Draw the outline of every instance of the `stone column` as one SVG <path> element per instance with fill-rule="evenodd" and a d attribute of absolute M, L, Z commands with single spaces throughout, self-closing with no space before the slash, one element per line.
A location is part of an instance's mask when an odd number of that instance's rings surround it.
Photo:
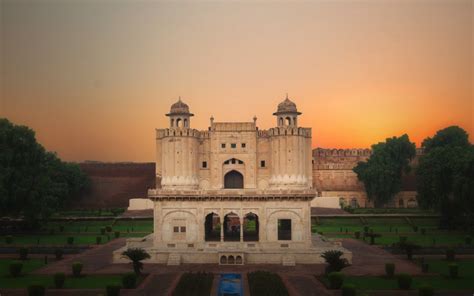
<path fill-rule="evenodd" d="M 220 215 L 220 241 L 223 242 L 224 240 L 224 218 L 222 209 L 221 208 Z"/>

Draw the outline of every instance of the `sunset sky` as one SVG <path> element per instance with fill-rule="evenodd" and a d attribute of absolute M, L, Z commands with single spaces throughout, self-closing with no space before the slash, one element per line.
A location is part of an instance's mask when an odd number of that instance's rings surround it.
<path fill-rule="evenodd" d="M 218 121 L 251 121 L 256 114 L 259 129 L 275 127 L 274 111 L 287 92 L 302 113 L 298 124 L 313 128 L 313 146 L 328 148 L 365 148 L 388 137 L 405 133 L 417 144 L 440 128 L 455 124 L 474 134 L 473 63 L 473 1 L 384 0 L 362 1 L 263 1 L 179 2 L 90 0 L 78 1 L 38 1 L 0 0 L 0 116 L 35 129 L 40 142 L 49 150 L 56 151 L 61 158 L 72 161 L 94 160 L 107 161 L 154 161 L 154 129 L 168 127 L 168 118 L 163 116 L 180 95 L 195 115 L 191 122 L 192 128 L 207 129 L 211 115 Z"/>

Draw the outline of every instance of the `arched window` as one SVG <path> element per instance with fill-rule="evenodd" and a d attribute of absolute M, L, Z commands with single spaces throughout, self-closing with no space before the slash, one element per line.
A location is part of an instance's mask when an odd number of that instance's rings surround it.
<path fill-rule="evenodd" d="M 259 220 L 257 215 L 253 213 L 249 213 L 244 216 L 243 223 L 243 240 L 246 241 L 259 241 Z"/>
<path fill-rule="evenodd" d="M 176 121 L 176 127 L 181 127 L 182 123 L 182 122 L 181 118 L 177 118 Z"/>
<path fill-rule="evenodd" d="M 225 174 L 224 179 L 224 188 L 229 189 L 233 189 L 244 188 L 244 180 L 243 176 L 240 172 L 233 170 Z"/>
<path fill-rule="evenodd" d="M 224 241 L 240 241 L 240 219 L 237 214 L 236 214 L 232 212 L 224 216 L 224 221 L 223 225 L 224 229 Z M 229 259 L 229 265 L 230 263 L 230 257 Z"/>
<path fill-rule="evenodd" d="M 188 120 L 186 119 L 183 120 L 183 125 L 184 127 L 188 127 Z"/>
<path fill-rule="evenodd" d="M 224 256 L 221 256 L 220 260 L 220 264 L 227 264 L 227 257 L 223 255 Z"/>
<path fill-rule="evenodd" d="M 221 227 L 220 218 L 218 214 L 214 213 L 211 213 L 205 216 L 205 241 L 220 241 L 220 231 Z"/>
<path fill-rule="evenodd" d="M 284 125 L 284 122 L 282 117 L 280 117 L 279 120 L 279 125 L 282 126 Z"/>
<path fill-rule="evenodd" d="M 174 127 L 174 119 L 171 119 L 171 125 L 170 123 L 171 127 Z"/>
<path fill-rule="evenodd" d="M 291 118 L 290 117 L 286 117 L 286 124 L 287 126 L 291 126 Z"/>
<path fill-rule="evenodd" d="M 399 205 L 398 203 L 399 208 L 404 208 L 404 202 L 402 198 L 399 199 Z"/>

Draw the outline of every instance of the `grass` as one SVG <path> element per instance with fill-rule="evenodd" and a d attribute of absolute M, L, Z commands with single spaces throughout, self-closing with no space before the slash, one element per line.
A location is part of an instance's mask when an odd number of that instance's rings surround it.
<path fill-rule="evenodd" d="M 30 259 L 21 261 L 23 264 L 22 273 L 29 273 L 44 266 L 44 260 L 42 259 Z M 4 277 L 9 276 L 9 264 L 15 261 L 19 261 L 20 260 L 12 259 L 0 259 L 0 278 Z"/>
<path fill-rule="evenodd" d="M 63 288 L 70 289 L 100 289 L 104 288 L 109 285 L 121 285 L 121 275 L 97 275 L 89 276 L 85 276 L 76 278 L 74 277 L 66 277 L 65 283 Z M 15 278 L 13 278 L 8 276 L 0 278 L 0 288 L 24 288 L 31 284 L 39 284 L 43 285 L 48 288 L 54 288 L 54 282 L 53 275 L 25 275 Z"/>

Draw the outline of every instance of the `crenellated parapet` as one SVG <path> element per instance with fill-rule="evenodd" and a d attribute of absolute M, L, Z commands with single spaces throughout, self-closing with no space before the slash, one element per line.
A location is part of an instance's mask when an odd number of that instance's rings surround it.
<path fill-rule="evenodd" d="M 191 137 L 200 138 L 202 133 L 202 132 L 196 129 L 186 128 L 168 128 L 164 129 L 156 129 L 156 138 L 158 139 L 162 139 L 168 137 Z"/>
<path fill-rule="evenodd" d="M 307 128 L 288 126 L 282 126 L 278 127 L 270 128 L 268 131 L 269 136 L 289 136 L 293 135 L 296 136 L 300 136 L 308 138 L 311 138 L 312 134 L 311 128 Z"/>

